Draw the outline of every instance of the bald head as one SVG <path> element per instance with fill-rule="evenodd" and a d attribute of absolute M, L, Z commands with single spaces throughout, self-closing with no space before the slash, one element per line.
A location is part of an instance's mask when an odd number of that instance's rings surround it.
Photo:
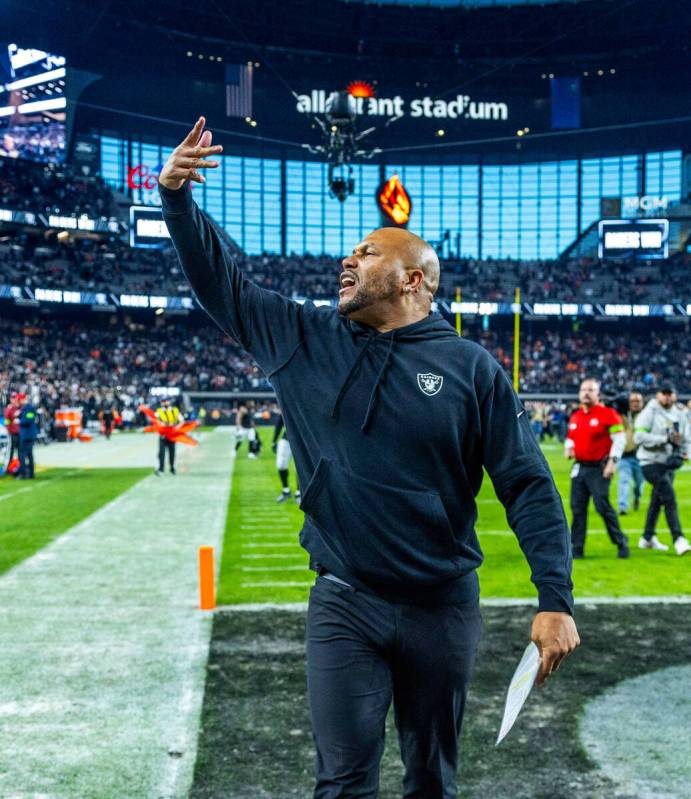
<path fill-rule="evenodd" d="M 418 236 L 400 228 L 380 228 L 367 235 L 342 262 L 343 270 L 340 276 L 339 312 L 352 320 L 385 330 L 405 325 L 429 315 L 432 300 L 439 283 L 439 262 L 435 250 Z"/>
<path fill-rule="evenodd" d="M 370 240 L 377 242 L 394 256 L 399 259 L 402 266 L 407 270 L 421 269 L 423 273 L 423 287 L 430 302 L 431 302 L 439 284 L 440 274 L 439 260 L 436 252 L 432 246 L 419 236 L 403 228 L 388 227 L 375 230 L 366 237 L 365 241 Z"/>

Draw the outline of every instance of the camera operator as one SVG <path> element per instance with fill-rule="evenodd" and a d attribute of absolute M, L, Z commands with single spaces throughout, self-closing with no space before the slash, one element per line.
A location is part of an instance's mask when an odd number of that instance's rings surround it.
<path fill-rule="evenodd" d="M 691 430 L 685 410 L 678 407 L 676 390 L 671 384 L 663 384 L 656 393 L 656 397 L 649 402 L 636 420 L 634 440 L 638 447 L 637 455 L 642 467 L 644 478 L 653 486 L 650 503 L 647 513 L 644 533 L 639 542 L 640 549 L 668 550 L 667 546 L 659 541 L 655 533 L 656 524 L 660 511 L 663 506 L 673 541 L 675 551 L 679 556 L 689 552 L 691 548 L 682 531 L 673 484 L 674 471 L 681 466 L 691 448 Z"/>

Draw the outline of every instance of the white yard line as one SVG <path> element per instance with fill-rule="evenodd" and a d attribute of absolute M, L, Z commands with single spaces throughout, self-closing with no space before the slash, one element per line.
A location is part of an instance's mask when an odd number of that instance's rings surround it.
<path fill-rule="evenodd" d="M 240 547 L 253 548 L 269 547 L 286 548 L 290 547 L 295 548 L 297 544 L 297 541 L 290 542 L 272 541 L 265 541 L 257 543 L 250 542 L 242 543 Z"/>
<path fill-rule="evenodd" d="M 53 478 L 51 478 L 42 480 L 40 477 L 36 480 L 30 482 L 30 484 L 16 490 L 7 493 L 0 496 L 0 502 L 15 496 L 53 484 L 58 482 L 77 473 L 78 470 L 71 470 L 61 475 Z"/>
<path fill-rule="evenodd" d="M 510 529 L 496 529 L 484 530 L 477 527 L 476 532 L 479 537 L 486 535 L 505 535 L 516 536 Z M 637 529 L 622 527 L 622 531 L 628 535 L 642 535 L 643 529 L 643 523 L 641 527 Z M 597 528 L 593 529 L 588 529 L 587 534 L 605 535 L 607 531 L 604 529 Z M 665 527 L 657 527 L 657 533 L 667 533 L 670 531 Z"/>
<path fill-rule="evenodd" d="M 280 572 L 287 571 L 303 571 L 308 572 L 310 567 L 306 564 L 304 565 L 272 566 L 267 566 L 249 567 L 245 566 L 241 567 L 241 571 L 246 572 L 272 572 L 276 571 Z"/>
<path fill-rule="evenodd" d="M 664 604 L 691 605 L 691 595 L 672 595 L 668 596 L 586 597 L 576 596 L 576 605 L 586 607 L 602 605 L 653 605 Z M 307 612 L 307 602 L 294 602 L 292 603 L 245 603 L 234 605 L 219 605 L 216 609 L 216 613 L 256 612 L 280 610 L 291 612 Z M 537 606 L 537 599 L 527 598 L 487 598 L 480 601 L 481 606 L 493 607 Z M 298 585 L 311 585 L 313 581 L 296 584 Z M 266 585 L 266 583 L 260 583 L 256 585 Z"/>
<path fill-rule="evenodd" d="M 242 588 L 246 588 L 265 587 L 269 586 L 274 587 L 310 587 L 315 581 L 311 580 L 309 581 L 261 581 L 244 583 L 240 584 Z"/>
<path fill-rule="evenodd" d="M 63 799 L 144 797 L 154 799 L 180 799 L 186 796 L 192 782 L 212 615 L 198 610 L 197 547 L 203 544 L 215 545 L 220 558 L 230 486 L 230 435 L 221 430 L 204 435 L 200 448 L 179 447 L 179 476 L 147 477 L 0 579 L 0 796 Z"/>
<path fill-rule="evenodd" d="M 297 551 L 293 554 L 241 554 L 240 557 L 244 559 L 294 559 L 297 557 L 303 557 L 307 555 L 307 553 L 303 551 Z"/>

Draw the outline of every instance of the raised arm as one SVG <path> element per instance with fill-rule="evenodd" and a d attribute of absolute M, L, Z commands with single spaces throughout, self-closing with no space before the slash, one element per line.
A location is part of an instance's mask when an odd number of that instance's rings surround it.
<path fill-rule="evenodd" d="M 220 163 L 206 158 L 222 151 L 222 146 L 212 146 L 212 132 L 203 130 L 205 119 L 201 117 L 186 137 L 171 155 L 160 174 L 159 183 L 164 217 L 183 270 L 201 304 L 218 325 L 252 354 L 267 375 L 272 374 L 287 361 L 300 343 L 303 335 L 302 325 L 303 309 L 299 304 L 274 292 L 259 287 L 246 278 L 236 264 L 229 250 L 218 234 L 214 226 L 200 210 L 192 198 L 191 182 L 206 182 L 200 170 L 217 168 Z"/>

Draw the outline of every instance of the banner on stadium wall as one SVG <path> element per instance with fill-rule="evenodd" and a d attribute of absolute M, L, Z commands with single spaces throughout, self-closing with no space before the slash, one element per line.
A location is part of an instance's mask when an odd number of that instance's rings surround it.
<path fill-rule="evenodd" d="M 407 100 L 400 94 L 392 96 L 374 96 L 374 92 L 365 96 L 353 94 L 358 116 L 418 119 L 484 121 L 506 121 L 510 118 L 508 102 L 474 99 L 469 95 L 458 95 L 448 100 L 428 95 Z M 296 108 L 297 112 L 303 114 L 326 114 L 328 100 L 334 92 L 321 88 L 316 88 L 297 95 Z"/>
<path fill-rule="evenodd" d="M 71 162 L 75 170 L 79 173 L 85 176 L 92 176 L 98 174 L 100 166 L 101 155 L 100 150 L 100 137 L 94 134 L 77 134 L 74 139 L 72 149 L 71 158 Z"/>

